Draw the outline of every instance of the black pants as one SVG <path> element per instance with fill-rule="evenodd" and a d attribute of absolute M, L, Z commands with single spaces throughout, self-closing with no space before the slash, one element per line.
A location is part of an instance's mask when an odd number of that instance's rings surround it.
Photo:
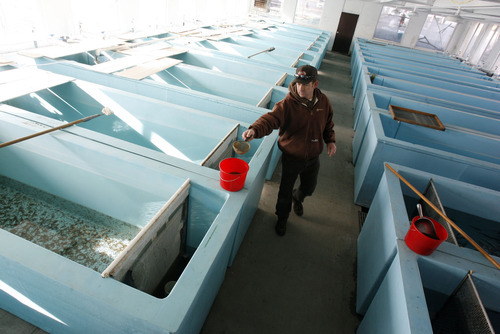
<path fill-rule="evenodd" d="M 282 173 L 281 180 L 276 207 L 276 215 L 281 219 L 287 219 L 291 210 L 292 204 L 292 193 L 296 179 L 300 176 L 300 185 L 297 194 L 297 198 L 302 202 L 306 196 L 312 195 L 316 187 L 318 174 L 320 166 L 319 157 L 304 161 L 296 160 L 288 155 L 283 153 L 282 156 Z"/>

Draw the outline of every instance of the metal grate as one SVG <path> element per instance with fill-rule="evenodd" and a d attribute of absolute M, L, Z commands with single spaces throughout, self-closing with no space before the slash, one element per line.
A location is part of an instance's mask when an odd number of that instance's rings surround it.
<path fill-rule="evenodd" d="M 437 115 L 406 108 L 390 105 L 389 110 L 392 115 L 393 119 L 404 122 L 421 126 L 432 128 L 438 130 L 444 131 L 445 129 L 444 125 L 442 124 Z"/>
<path fill-rule="evenodd" d="M 473 281 L 471 273 L 469 272 L 452 295 L 448 299 L 443 307 L 432 321 L 433 334 L 456 334 L 460 333 L 483 334 L 495 333 L 485 309 Z"/>
<path fill-rule="evenodd" d="M 458 246 L 457 240 L 450 224 L 443 218 L 423 200 L 419 201 L 421 203 L 424 215 L 431 218 L 435 220 L 443 226 L 447 230 L 448 237 L 446 241 Z M 446 213 L 440 199 L 434 184 L 433 179 L 430 180 L 424 194 L 428 200 L 432 202 L 442 213 L 446 215 Z"/>

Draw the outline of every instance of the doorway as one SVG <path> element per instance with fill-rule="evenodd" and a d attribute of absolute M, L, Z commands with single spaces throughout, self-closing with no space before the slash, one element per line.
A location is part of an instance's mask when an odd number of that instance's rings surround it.
<path fill-rule="evenodd" d="M 336 33 L 332 51 L 338 52 L 344 54 L 348 54 L 353 37 L 359 15 L 348 13 L 342 12 L 339 23 Z"/>

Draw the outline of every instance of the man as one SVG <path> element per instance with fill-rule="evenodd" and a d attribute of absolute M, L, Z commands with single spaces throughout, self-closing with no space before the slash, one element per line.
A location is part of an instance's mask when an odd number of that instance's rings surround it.
<path fill-rule="evenodd" d="M 333 156 L 336 151 L 333 117 L 333 110 L 329 99 L 318 88 L 317 68 L 308 65 L 297 68 L 295 78 L 289 85 L 289 92 L 284 99 L 276 103 L 272 111 L 263 115 L 248 128 L 242 135 L 243 139 L 248 141 L 268 135 L 275 129 L 279 129 L 278 146 L 282 152 L 282 174 L 276 207 L 276 214 L 278 218 L 275 228 L 277 234 L 283 236 L 286 232 L 286 224 L 293 204 L 293 210 L 299 216 L 303 215 L 303 202 L 305 197 L 312 195 L 315 189 L 320 165 L 319 156 L 323 149 L 323 142 L 327 144 L 328 156 Z M 300 185 L 298 189 L 294 189 L 295 182 L 300 175 Z"/>

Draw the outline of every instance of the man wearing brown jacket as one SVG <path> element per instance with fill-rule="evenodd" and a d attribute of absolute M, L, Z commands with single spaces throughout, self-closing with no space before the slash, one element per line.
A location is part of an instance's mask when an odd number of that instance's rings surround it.
<path fill-rule="evenodd" d="M 276 103 L 272 111 L 263 115 L 248 128 L 242 135 L 243 139 L 248 141 L 268 135 L 275 129 L 279 129 L 278 146 L 282 152 L 282 174 L 276 207 L 277 223 L 275 228 L 278 235 L 283 236 L 286 232 L 286 224 L 293 204 L 293 210 L 297 215 L 302 216 L 304 198 L 313 194 L 316 186 L 319 169 L 319 156 L 326 142 L 329 157 L 334 155 L 336 151 L 333 117 L 333 111 L 329 98 L 317 88 L 319 83 L 317 76 L 317 70 L 313 66 L 305 65 L 296 69 L 295 79 L 289 84 L 289 92 L 284 99 Z M 300 175 L 300 186 L 294 190 L 294 184 Z"/>

